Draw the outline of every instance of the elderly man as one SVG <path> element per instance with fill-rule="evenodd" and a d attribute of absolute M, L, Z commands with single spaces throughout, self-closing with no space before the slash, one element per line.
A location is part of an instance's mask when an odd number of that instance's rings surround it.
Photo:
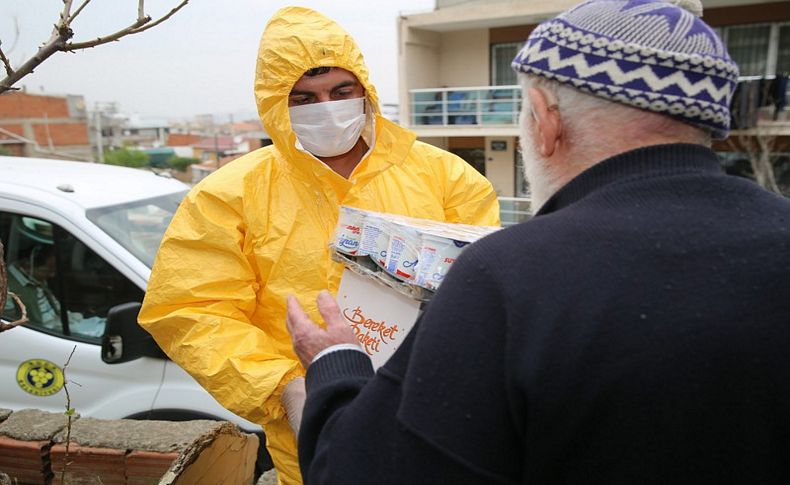
<path fill-rule="evenodd" d="M 352 38 L 337 24 L 313 10 L 293 7 L 277 11 L 264 31 L 258 56 L 255 93 L 262 121 L 274 144 L 239 158 L 197 185 L 188 195 L 168 228 L 154 266 L 139 320 L 169 356 L 193 376 L 226 408 L 264 427 L 268 447 L 282 484 L 300 483 L 294 432 L 299 424 L 304 395 L 303 369 L 292 350 L 285 324 L 285 296 L 292 292 L 311 302 L 322 288 L 337 289 L 343 266 L 332 262 L 328 247 L 341 205 L 444 221 L 483 225 L 499 225 L 498 199 L 490 183 L 460 158 L 414 139 L 415 135 L 380 116 L 377 93 L 370 83 L 362 55 Z"/>
<path fill-rule="evenodd" d="M 790 483 L 790 324 L 790 203 L 748 181 L 724 175 L 710 146 L 711 137 L 727 136 L 729 119 L 728 104 L 739 73 L 716 34 L 698 16 L 673 4 L 652 0 L 591 0 L 539 25 L 512 64 L 521 74 L 525 97 L 521 124 L 526 170 L 538 212 L 532 220 L 489 236 L 463 253 L 404 345 L 374 377 L 366 355 L 345 345 L 353 341 L 328 293 L 318 297 L 327 330 L 316 328 L 292 297 L 288 320 L 297 353 L 307 367 L 307 401 L 300 439 L 301 467 L 309 483 L 467 483 Z"/>

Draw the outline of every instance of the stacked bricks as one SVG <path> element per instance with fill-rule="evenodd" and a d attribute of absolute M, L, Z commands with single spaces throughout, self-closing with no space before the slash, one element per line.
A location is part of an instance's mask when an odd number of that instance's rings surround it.
<path fill-rule="evenodd" d="M 185 449 L 197 438 L 219 426 L 219 422 L 204 420 L 183 422 L 120 420 L 103 420 L 83 417 L 72 425 L 68 458 L 66 456 L 65 431 L 57 435 L 51 453 L 52 467 L 54 475 L 53 485 L 60 485 L 62 474 L 66 484 L 142 485 L 157 484 L 181 451 Z M 62 473 L 66 464 L 66 473 Z"/>
<path fill-rule="evenodd" d="M 52 439 L 67 424 L 62 414 L 27 409 L 7 414 L 5 419 L 0 424 L 0 470 L 19 483 L 49 485 L 52 474 L 49 455 Z"/>
<path fill-rule="evenodd" d="M 144 485 L 153 483 L 157 484 L 180 454 L 173 452 L 168 453 L 136 450 L 128 454 L 126 458 L 127 485 Z"/>
<path fill-rule="evenodd" d="M 0 485 L 4 485 L 6 475 L 12 484 L 127 485 L 140 485 L 157 484 L 164 480 L 168 483 L 182 485 L 195 483 L 195 476 L 206 475 L 206 462 L 210 470 L 215 463 L 225 470 L 221 480 L 215 477 L 201 483 L 214 485 L 221 483 L 251 483 L 258 441 L 256 436 L 242 433 L 232 423 L 203 420 L 181 422 L 120 420 L 106 420 L 83 418 L 72 421 L 67 455 L 66 450 L 67 418 L 61 413 L 50 413 L 34 410 L 9 411 L 0 409 Z M 226 457 L 221 464 L 216 461 L 216 456 Z"/>

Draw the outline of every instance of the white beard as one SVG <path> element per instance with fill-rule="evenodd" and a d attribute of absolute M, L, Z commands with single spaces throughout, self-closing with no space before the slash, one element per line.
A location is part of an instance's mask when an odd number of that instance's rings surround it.
<path fill-rule="evenodd" d="M 531 120 L 527 118 L 529 107 L 522 112 L 521 121 L 522 132 L 519 139 L 523 164 L 523 174 L 528 182 L 531 196 L 530 210 L 534 215 L 561 186 L 557 176 L 548 166 L 547 160 L 542 157 L 535 146 Z"/>

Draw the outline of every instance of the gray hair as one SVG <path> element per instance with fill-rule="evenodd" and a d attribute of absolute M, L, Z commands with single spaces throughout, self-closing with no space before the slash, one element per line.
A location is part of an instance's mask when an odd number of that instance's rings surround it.
<path fill-rule="evenodd" d="M 565 136 L 574 151 L 587 159 L 579 162 L 600 161 L 610 142 L 624 137 L 662 139 L 668 142 L 680 142 L 700 144 L 707 146 L 711 146 L 711 133 L 707 131 L 662 114 L 654 113 L 592 95 L 550 79 L 532 75 L 518 74 L 523 91 L 523 113 L 527 113 L 530 108 L 527 92 L 530 88 L 535 87 L 547 93 L 552 103 L 556 103 L 561 117 Z"/>

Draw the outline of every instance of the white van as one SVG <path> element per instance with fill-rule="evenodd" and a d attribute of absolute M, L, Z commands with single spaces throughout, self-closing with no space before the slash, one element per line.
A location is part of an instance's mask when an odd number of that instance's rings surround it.
<path fill-rule="evenodd" d="M 259 426 L 228 412 L 177 365 L 165 358 L 151 338 L 135 322 L 160 240 L 188 187 L 179 181 L 148 171 L 98 164 L 0 156 L 0 235 L 5 251 L 9 290 L 18 294 L 27 309 L 29 323 L 0 334 L 0 408 L 13 409 L 34 408 L 55 412 L 65 411 L 66 402 L 63 366 L 71 358 L 65 372 L 72 406 L 80 415 L 108 419 L 220 419 L 235 422 L 243 429 L 263 437 Z M 2 319 L 15 320 L 21 310 L 9 297 Z M 265 447 L 261 446 L 261 461 L 266 462 Z"/>

